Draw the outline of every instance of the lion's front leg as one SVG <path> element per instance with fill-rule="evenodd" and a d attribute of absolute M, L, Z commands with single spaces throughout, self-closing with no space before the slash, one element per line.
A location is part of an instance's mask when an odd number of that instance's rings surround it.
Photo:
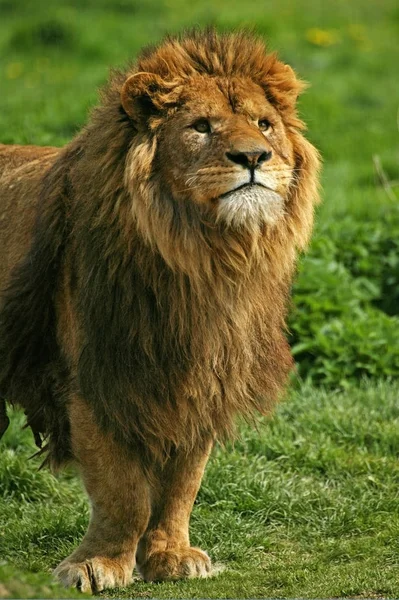
<path fill-rule="evenodd" d="M 93 419 L 91 411 L 85 403 L 75 397 L 70 407 L 71 432 L 73 451 L 82 473 L 84 483 L 91 502 L 92 512 L 88 530 L 80 546 L 56 568 L 55 575 L 66 586 L 74 586 L 82 591 L 96 593 L 106 588 L 124 586 L 130 583 L 135 561 L 135 557 L 138 541 L 146 529 L 150 515 L 150 502 L 149 487 L 139 462 L 120 448 L 111 437 L 100 432 Z"/>
<path fill-rule="evenodd" d="M 153 505 L 152 514 L 148 529 L 139 544 L 137 556 L 137 566 L 141 574 L 146 581 L 155 581 L 172 580 L 195 577 L 205 577 L 210 574 L 211 564 L 208 555 L 200 549 L 191 547 L 189 539 L 189 519 L 211 449 L 213 443 L 209 442 L 189 454 L 182 452 L 177 452 L 175 456 L 170 458 L 158 476 L 158 487 Z"/>

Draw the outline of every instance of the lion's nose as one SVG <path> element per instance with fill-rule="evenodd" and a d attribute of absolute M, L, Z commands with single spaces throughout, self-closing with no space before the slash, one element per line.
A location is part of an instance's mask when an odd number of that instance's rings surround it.
<path fill-rule="evenodd" d="M 269 161 L 272 156 L 272 151 L 265 151 L 262 149 L 248 151 L 237 151 L 227 152 L 226 155 L 229 160 L 233 162 L 251 170 L 257 167 L 264 162 Z"/>

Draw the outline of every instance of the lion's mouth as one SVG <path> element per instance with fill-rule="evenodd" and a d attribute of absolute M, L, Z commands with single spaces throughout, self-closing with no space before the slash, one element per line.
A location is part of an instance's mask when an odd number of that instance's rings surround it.
<path fill-rule="evenodd" d="M 261 183 L 255 182 L 247 182 L 236 187 L 224 193 L 219 196 L 220 199 L 224 198 L 234 193 L 243 189 L 250 189 L 263 188 L 270 191 L 274 192 L 275 190 Z"/>

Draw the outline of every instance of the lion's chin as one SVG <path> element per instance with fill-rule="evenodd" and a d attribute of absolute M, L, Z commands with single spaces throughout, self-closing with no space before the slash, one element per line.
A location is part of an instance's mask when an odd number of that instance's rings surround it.
<path fill-rule="evenodd" d="M 262 186 L 258 185 L 253 185 L 234 190 L 220 198 L 217 208 L 217 222 L 222 223 L 233 229 L 241 229 L 245 228 L 249 229 L 267 224 L 271 226 L 275 225 L 284 214 L 284 199 L 280 194 Z"/>

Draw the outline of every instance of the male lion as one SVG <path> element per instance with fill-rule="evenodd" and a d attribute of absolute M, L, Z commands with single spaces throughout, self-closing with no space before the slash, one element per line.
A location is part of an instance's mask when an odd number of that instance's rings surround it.
<path fill-rule="evenodd" d="M 296 115 L 295 102 L 303 86 L 290 68 L 266 52 L 262 41 L 244 33 L 221 35 L 208 31 L 169 39 L 155 49 L 146 50 L 128 73 L 114 73 L 87 127 L 65 148 L 0 146 L 1 181 L 0 360 L 1 429 L 6 429 L 5 399 L 24 408 L 38 446 L 45 435 L 49 461 L 54 467 L 73 458 L 79 466 L 92 505 L 91 523 L 80 547 L 54 571 L 63 584 L 92 592 L 129 583 L 135 563 L 146 581 L 205 576 L 211 571 L 208 555 L 189 544 L 188 521 L 214 439 L 232 432 L 234 416 L 269 411 L 286 381 L 293 362 L 284 333 L 286 310 L 297 251 L 306 245 L 312 226 L 313 206 L 317 198 L 318 153 L 300 132 L 303 125 Z"/>

